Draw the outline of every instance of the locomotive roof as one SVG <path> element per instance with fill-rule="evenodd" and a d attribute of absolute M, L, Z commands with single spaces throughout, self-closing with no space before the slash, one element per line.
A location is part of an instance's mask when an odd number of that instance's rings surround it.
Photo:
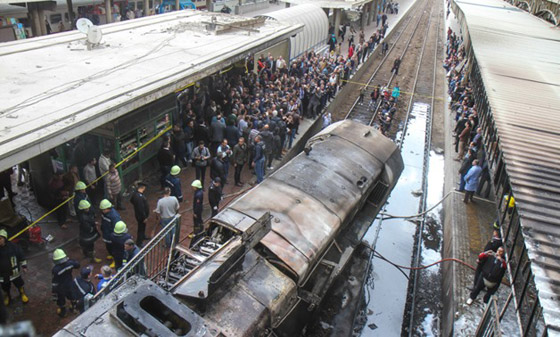
<path fill-rule="evenodd" d="M 386 168 L 386 163 L 397 149 L 395 144 L 370 127 L 351 121 L 344 121 L 332 125 L 311 139 L 307 144 L 313 147 L 309 155 L 301 154 L 274 173 L 251 191 L 231 204 L 213 219 L 225 223 L 244 231 L 248 225 L 268 210 L 273 215 L 272 230 L 261 242 L 295 273 L 300 280 L 304 279 L 335 236 L 343 226 L 352 220 L 356 206 L 369 186 L 373 185 L 382 171 Z M 363 187 L 359 187 L 357 182 L 363 178 L 368 179 Z M 401 172 L 395 172 L 397 177 Z M 329 142 L 322 142 L 328 138 Z"/>
<path fill-rule="evenodd" d="M 195 82 L 232 64 L 279 42 L 287 39 L 302 29 L 302 25 L 280 23 L 275 21 L 268 21 L 251 26 L 255 19 L 217 13 L 210 13 L 191 10 L 184 10 L 100 26 L 103 32 L 102 45 L 88 51 L 85 44 L 85 35 L 77 31 L 73 31 L 0 44 L 0 58 L 3 80 L 0 84 L 0 126 L 0 170 L 33 157 L 69 140 L 122 116 L 133 110 Z M 245 25 L 244 28 L 233 28 L 221 34 L 207 33 L 206 26 L 215 17 L 220 28 Z"/>

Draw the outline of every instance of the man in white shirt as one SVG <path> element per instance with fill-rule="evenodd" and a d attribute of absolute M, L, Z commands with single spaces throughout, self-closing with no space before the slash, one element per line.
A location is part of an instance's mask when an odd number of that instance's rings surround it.
<path fill-rule="evenodd" d="M 171 222 L 178 213 L 180 206 L 178 199 L 174 196 L 171 196 L 171 191 L 169 187 L 164 187 L 164 196 L 158 200 L 156 208 L 154 211 L 162 227 L 163 228 Z M 173 236 L 175 232 L 175 228 L 165 237 L 166 246 L 170 247 Z M 178 239 L 176 237 L 175 241 Z"/>

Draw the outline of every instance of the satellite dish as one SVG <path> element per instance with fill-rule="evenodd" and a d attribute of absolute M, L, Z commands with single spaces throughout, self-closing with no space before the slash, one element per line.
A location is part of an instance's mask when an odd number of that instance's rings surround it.
<path fill-rule="evenodd" d="M 85 18 L 81 18 L 77 20 L 76 24 L 77 30 L 85 34 L 89 34 L 88 33 L 89 28 L 93 26 L 93 24 L 89 19 Z"/>
<path fill-rule="evenodd" d="M 87 36 L 87 41 L 91 44 L 96 45 L 97 43 L 98 45 L 101 40 L 103 35 L 101 29 L 97 26 L 93 25 L 88 29 Z"/>

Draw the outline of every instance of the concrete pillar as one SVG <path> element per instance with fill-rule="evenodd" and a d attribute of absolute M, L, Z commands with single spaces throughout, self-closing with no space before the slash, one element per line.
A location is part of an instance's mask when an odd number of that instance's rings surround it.
<path fill-rule="evenodd" d="M 30 11 L 32 20 L 31 25 L 33 36 L 41 36 L 42 34 L 41 23 L 41 19 L 39 15 L 39 12 L 37 8 L 34 3 L 28 3 L 28 10 Z"/>
<path fill-rule="evenodd" d="M 180 9 L 180 0 L 175 0 L 175 5 L 176 11 L 179 11 Z"/>
<path fill-rule="evenodd" d="M 206 0 L 206 8 L 208 12 L 213 11 L 212 0 Z"/>
<path fill-rule="evenodd" d="M 288 2 L 285 3 L 285 8 L 289 8 L 291 4 Z"/>
<path fill-rule="evenodd" d="M 149 4 L 149 0 L 144 0 L 143 5 L 143 16 L 149 16 L 150 10 Z"/>
<path fill-rule="evenodd" d="M 366 11 L 368 12 L 367 19 L 367 24 L 368 26 L 371 24 L 372 14 L 373 1 L 367 4 L 367 6 Z"/>
<path fill-rule="evenodd" d="M 374 0 L 372 5 L 372 18 L 375 22 L 377 20 L 377 16 L 379 13 L 378 8 L 380 0 Z"/>
<path fill-rule="evenodd" d="M 341 19 L 341 9 L 337 9 L 339 8 L 335 9 L 333 14 L 334 16 L 334 33 L 338 41 L 339 37 L 339 30 Z"/>
<path fill-rule="evenodd" d="M 70 30 L 74 29 L 74 18 L 73 5 L 72 0 L 66 0 L 68 11 L 70 23 L 69 31 Z"/>
<path fill-rule="evenodd" d="M 40 33 L 41 36 L 47 35 L 46 25 L 45 20 L 44 10 L 43 9 L 39 9 L 38 12 L 39 19 Z"/>
<path fill-rule="evenodd" d="M 111 1 L 109 0 L 105 0 L 105 4 L 106 18 L 106 23 L 111 23 L 112 21 L 112 12 Z"/>
<path fill-rule="evenodd" d="M 361 10 L 360 13 L 360 26 L 363 31 L 365 27 L 365 23 L 367 14 L 367 6 L 364 5 Z"/>

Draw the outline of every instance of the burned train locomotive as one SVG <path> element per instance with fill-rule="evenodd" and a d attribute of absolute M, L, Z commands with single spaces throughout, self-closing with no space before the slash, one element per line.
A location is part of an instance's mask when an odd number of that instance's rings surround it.
<path fill-rule="evenodd" d="M 133 276 L 56 334 L 62 336 L 298 336 L 335 278 L 343 268 L 388 197 L 403 169 L 402 158 L 396 145 L 372 128 L 350 121 L 342 121 L 327 127 L 308 141 L 305 150 L 250 191 L 226 207 L 209 222 L 203 236 L 194 241 L 190 248 L 176 246 L 167 277 L 156 276 L 151 279 Z"/>

